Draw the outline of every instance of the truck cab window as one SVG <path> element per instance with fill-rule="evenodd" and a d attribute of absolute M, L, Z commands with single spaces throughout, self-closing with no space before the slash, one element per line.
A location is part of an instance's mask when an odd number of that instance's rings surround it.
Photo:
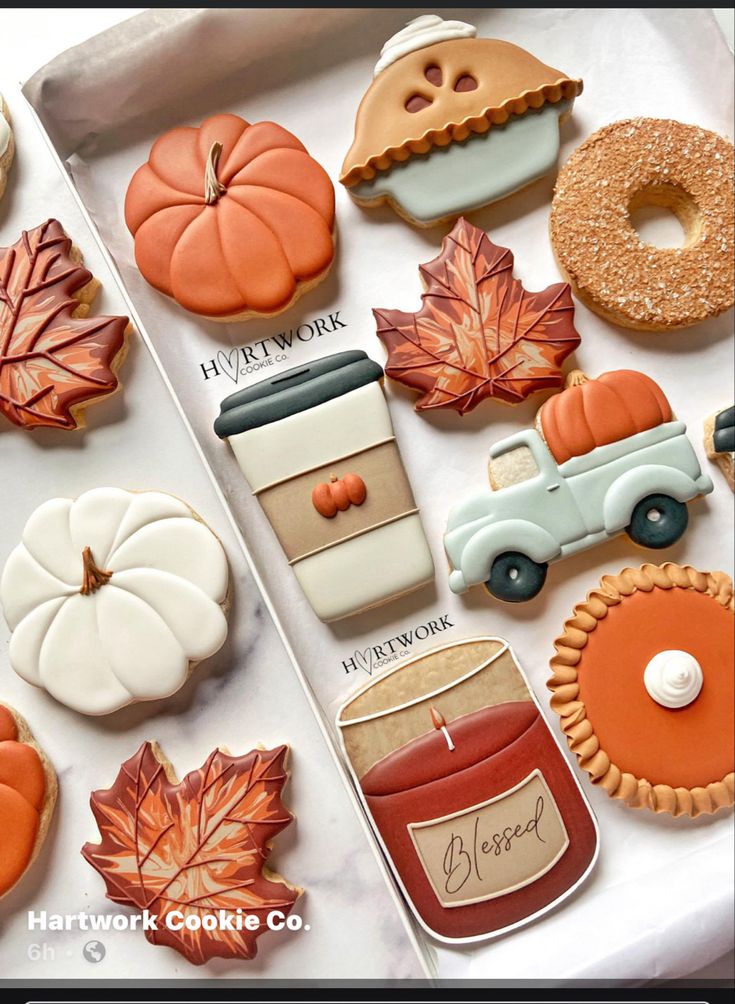
<path fill-rule="evenodd" d="M 527 480 L 539 474 L 539 468 L 529 446 L 522 445 L 499 456 L 491 459 L 489 463 L 489 475 L 491 488 L 496 491 Z"/>

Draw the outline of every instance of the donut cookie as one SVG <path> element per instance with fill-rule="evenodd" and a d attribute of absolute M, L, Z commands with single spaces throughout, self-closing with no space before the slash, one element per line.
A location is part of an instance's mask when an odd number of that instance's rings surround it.
<path fill-rule="evenodd" d="M 643 118 L 612 123 L 592 135 L 576 150 L 558 174 L 549 227 L 557 259 L 576 296 L 590 308 L 613 323 L 637 330 L 661 331 L 694 325 L 731 308 L 735 297 L 735 211 L 732 143 L 711 131 L 669 120 Z M 645 205 L 665 206 L 679 218 L 687 238 L 682 248 L 660 248 L 642 241 L 631 223 L 631 212 Z"/>
<path fill-rule="evenodd" d="M 477 38 L 474 26 L 458 21 L 445 21 L 435 15 L 424 15 L 411 22 L 384 45 L 370 86 L 357 111 L 354 141 L 344 160 L 340 179 L 358 204 L 369 207 L 387 202 L 402 216 L 418 226 L 429 226 L 500 199 L 540 178 L 555 167 L 559 149 L 559 127 L 571 114 L 574 99 L 582 90 L 582 83 L 543 63 L 524 50 L 506 41 Z"/>
<path fill-rule="evenodd" d="M 266 866 L 273 839 L 294 819 L 280 800 L 288 776 L 286 772 L 287 745 L 270 750 L 259 749 L 236 758 L 223 749 L 212 751 L 205 763 L 178 783 L 174 769 L 157 744 L 147 742 L 123 764 L 111 788 L 93 792 L 90 804 L 100 831 L 100 844 L 85 843 L 81 854 L 105 879 L 108 898 L 114 903 L 150 913 L 157 928 L 145 930 L 148 942 L 173 948 L 196 966 L 217 957 L 247 960 L 255 958 L 258 938 L 267 928 L 267 920 L 272 911 L 279 921 L 287 917 L 303 890 L 292 885 Z M 257 923 L 245 925 L 246 918 L 255 918 Z"/>
<path fill-rule="evenodd" d="M 281 313 L 326 276 L 334 257 L 334 188 L 326 173 L 293 134 L 271 121 L 251 124 L 236 115 L 222 114 L 207 119 L 199 128 L 185 127 L 172 130 L 153 143 L 148 162 L 133 175 L 125 200 L 125 221 L 135 240 L 135 259 L 146 281 L 190 311 L 217 321 L 238 321 Z"/>
<path fill-rule="evenodd" d="M 133 702 L 169 697 L 183 685 L 195 665 L 219 650 L 227 635 L 228 571 L 226 555 L 217 537 L 185 502 L 159 491 L 131 492 L 113 487 L 90 490 L 75 500 L 60 497 L 43 503 L 28 519 L 21 542 L 9 556 L 0 579 L 0 600 L 12 635 L 9 646 L 9 662 L 18 675 L 80 713 L 105 715 Z"/>
<path fill-rule="evenodd" d="M 687 502 L 714 489 L 711 479 L 702 472 L 683 423 L 676 420 L 661 388 L 647 374 L 621 369 L 590 379 L 578 370 L 568 374 L 565 390 L 549 398 L 538 412 L 535 428 L 515 433 L 491 446 L 489 466 L 490 489 L 476 492 L 450 510 L 444 544 L 451 564 L 450 587 L 456 594 L 483 582 L 492 596 L 510 602 L 529 601 L 543 589 L 549 564 L 625 532 L 638 545 L 655 550 L 673 545 L 684 533 L 688 524 Z"/>
<path fill-rule="evenodd" d="M 0 249 L 0 414 L 24 429 L 43 427 L 71 430 L 85 426 L 87 406 L 113 393 L 119 388 L 117 373 L 124 359 L 131 330 L 127 317 L 88 316 L 100 284 L 82 264 L 82 257 L 58 221 L 51 219 L 34 229 L 23 233 L 15 245 Z"/>
<path fill-rule="evenodd" d="M 439 256 L 419 268 L 424 287 L 421 309 L 415 313 L 393 310 L 373 309 L 378 336 L 388 351 L 387 376 L 422 393 L 415 406 L 417 411 L 451 409 L 465 415 L 486 398 L 516 405 L 536 391 L 561 388 L 564 378 L 559 366 L 581 341 L 574 325 L 574 307 L 569 284 L 556 283 L 537 293 L 528 292 L 518 279 L 513 278 L 514 260 L 511 250 L 493 244 L 484 231 L 460 218 L 443 242 Z"/>
<path fill-rule="evenodd" d="M 33 737 L 26 721 L 17 711 L 0 703 L 0 898 L 9 893 L 30 867 L 37 856 L 45 839 L 57 799 L 57 780 L 52 765 Z"/>
<path fill-rule="evenodd" d="M 8 173 L 14 157 L 15 148 L 14 139 L 8 107 L 0 93 L 0 199 L 3 195 L 6 187 Z"/>
<path fill-rule="evenodd" d="M 559 715 L 571 749 L 594 783 L 632 807 L 694 817 L 732 806 L 735 781 L 733 758 L 733 662 L 733 581 L 722 572 L 706 573 L 671 563 L 624 569 L 619 575 L 604 576 L 599 585 L 576 610 L 555 643 L 556 653 L 551 662 L 551 706 Z"/>
<path fill-rule="evenodd" d="M 705 433 L 704 440 L 705 449 L 708 457 L 720 467 L 731 489 L 735 491 L 735 405 L 717 412 L 706 420 L 704 429 Z"/>

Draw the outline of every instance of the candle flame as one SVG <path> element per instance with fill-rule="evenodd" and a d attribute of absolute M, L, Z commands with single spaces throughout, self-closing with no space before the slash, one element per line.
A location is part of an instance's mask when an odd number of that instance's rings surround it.
<path fill-rule="evenodd" d="M 430 705 L 430 712 L 433 725 L 438 730 L 440 730 L 446 726 L 446 722 L 442 714 L 434 707 Z"/>

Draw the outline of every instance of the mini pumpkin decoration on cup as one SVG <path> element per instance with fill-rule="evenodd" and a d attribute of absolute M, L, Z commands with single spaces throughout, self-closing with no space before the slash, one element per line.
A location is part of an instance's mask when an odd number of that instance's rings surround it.
<path fill-rule="evenodd" d="M 334 258 L 334 188 L 328 176 L 295 136 L 272 121 L 251 124 L 236 115 L 220 114 L 207 119 L 200 127 L 173 128 L 153 144 L 148 161 L 132 177 L 125 200 L 125 221 L 135 240 L 135 260 L 146 281 L 190 311 L 217 321 L 238 321 L 280 313 L 325 277 Z"/>
<path fill-rule="evenodd" d="M 324 482 L 317 484 L 312 493 L 312 503 L 319 514 L 326 518 L 331 519 L 335 517 L 339 511 L 345 512 L 352 505 L 361 506 L 367 497 L 367 490 L 364 480 L 357 474 L 348 473 L 339 479 L 336 474 L 332 474 L 328 483 Z"/>

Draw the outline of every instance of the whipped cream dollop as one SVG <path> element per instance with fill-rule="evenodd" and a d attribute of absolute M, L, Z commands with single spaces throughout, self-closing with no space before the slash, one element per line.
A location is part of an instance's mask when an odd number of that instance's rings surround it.
<path fill-rule="evenodd" d="M 703 673 L 699 663 L 689 652 L 678 650 L 666 650 L 656 654 L 649 662 L 644 671 L 644 684 L 650 697 L 665 708 L 681 708 L 691 703 L 699 696 L 703 683 Z"/>
<path fill-rule="evenodd" d="M 437 15 L 422 15 L 409 22 L 403 29 L 391 37 L 382 47 L 379 59 L 375 67 L 374 76 L 376 76 L 390 65 L 411 52 L 441 42 L 456 39 L 476 37 L 477 29 L 468 23 L 455 20 L 445 20 Z"/>

